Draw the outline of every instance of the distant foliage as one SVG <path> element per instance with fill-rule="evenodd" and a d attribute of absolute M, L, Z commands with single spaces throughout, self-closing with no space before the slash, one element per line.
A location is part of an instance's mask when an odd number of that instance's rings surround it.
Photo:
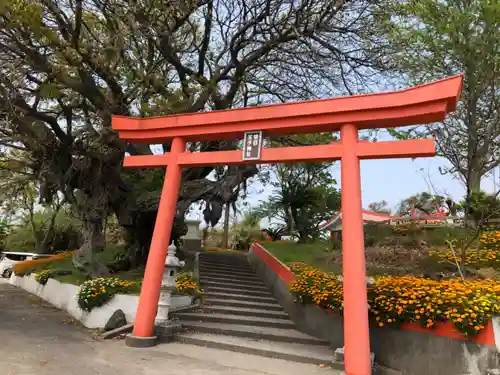
<path fill-rule="evenodd" d="M 294 166 L 287 165 L 277 166 L 271 183 L 273 190 L 269 199 L 261 204 L 260 209 L 261 215 L 275 221 L 280 226 L 286 228 L 286 234 L 297 236 L 300 242 L 306 242 L 320 238 L 321 232 L 319 228 L 320 224 L 330 219 L 340 208 L 340 191 L 337 187 L 337 184 L 331 173 L 331 164 L 299 164 Z"/>
<path fill-rule="evenodd" d="M 79 243 L 79 227 L 80 223 L 68 212 L 63 209 L 57 216 L 54 225 L 44 249 L 37 249 L 37 242 L 35 236 L 43 239 L 46 235 L 46 224 L 52 214 L 49 210 L 34 214 L 34 219 L 35 229 L 28 218 L 22 219 L 20 224 L 16 226 L 12 226 L 10 232 L 6 237 L 4 242 L 6 250 L 13 251 L 36 252 L 40 251 L 44 253 L 55 253 L 66 250 L 69 248 L 77 248 Z"/>
<path fill-rule="evenodd" d="M 368 210 L 372 212 L 384 214 L 390 214 L 391 212 L 390 208 L 388 206 L 388 202 L 384 200 L 381 201 L 373 202 L 368 205 Z"/>
<path fill-rule="evenodd" d="M 500 200 L 498 196 L 494 194 L 489 194 L 484 191 L 478 191 L 480 192 L 471 193 L 469 200 L 469 207 L 467 212 L 467 203 L 466 199 L 458 203 L 457 207 L 462 213 L 468 214 L 471 219 L 477 223 L 481 223 L 482 221 L 486 221 L 491 218 L 496 218 L 500 217 Z"/>
<path fill-rule="evenodd" d="M 500 2 L 493 0 L 393 0 L 384 3 L 386 12 L 380 12 L 383 23 L 387 25 L 387 36 L 394 49 L 386 55 L 410 85 L 427 82 L 456 74 L 464 74 L 463 87 L 460 94 L 460 100 L 455 111 L 442 122 L 435 122 L 423 126 L 407 127 L 403 131 L 388 130 L 393 134 L 401 138 L 416 138 L 433 136 L 436 140 L 436 149 L 440 156 L 446 158 L 449 164 L 441 168 L 441 173 L 449 173 L 460 179 L 466 186 L 466 191 L 472 193 L 480 191 L 481 179 L 498 166 L 500 161 L 498 156 L 500 151 L 498 117 L 500 106 L 498 99 L 498 88 L 500 84 Z"/>
<path fill-rule="evenodd" d="M 423 192 L 411 196 L 401 201 L 398 208 L 397 213 L 400 216 L 410 216 L 416 214 L 415 216 L 421 216 L 430 215 L 438 213 L 440 209 L 444 208 L 446 200 L 443 196 L 431 194 L 427 192 Z"/>
<path fill-rule="evenodd" d="M 11 226 L 9 222 L 5 220 L 0 220 L 0 250 L 2 250 L 4 248 L 5 244 L 5 240 L 7 236 L 9 233 Z"/>

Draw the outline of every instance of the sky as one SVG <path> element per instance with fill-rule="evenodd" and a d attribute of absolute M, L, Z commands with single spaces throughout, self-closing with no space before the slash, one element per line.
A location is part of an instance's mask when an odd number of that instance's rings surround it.
<path fill-rule="evenodd" d="M 438 168 L 450 166 L 446 159 L 439 157 L 426 157 L 428 158 L 407 159 L 365 160 L 361 161 L 361 175 L 363 208 L 367 208 L 370 203 L 383 200 L 387 202 L 390 209 L 394 212 L 400 201 L 410 196 L 424 191 L 434 194 L 450 197 L 455 201 L 461 201 L 465 193 L 465 187 L 461 181 L 454 176 L 449 174 L 443 175 Z M 270 195 L 272 190 L 270 186 L 264 186 L 260 184 L 252 184 L 246 200 L 249 206 L 256 206 Z M 496 175 L 484 178 L 482 182 L 482 189 L 489 192 L 497 191 L 500 186 L 500 170 L 496 170 Z M 341 181 L 340 162 L 335 162 L 332 168 L 332 173 L 340 188 Z M 194 211 L 188 215 L 190 219 L 202 220 L 201 212 Z M 380 134 L 378 140 L 391 140 L 391 137 L 386 134 Z M 269 223 L 265 220 L 260 224 L 265 227 Z M 494 177 L 496 182 L 494 185 Z"/>
<path fill-rule="evenodd" d="M 456 201 L 461 200 L 465 193 L 465 188 L 462 182 L 450 175 L 442 175 L 438 168 L 449 164 L 445 159 L 440 157 L 432 158 L 377 160 L 366 160 L 361 162 L 362 203 L 365 209 L 370 203 L 383 200 L 387 201 L 390 208 L 395 211 L 400 201 L 410 196 L 424 191 L 445 196 L 449 196 Z M 256 205 L 270 194 L 271 189 L 264 187 L 264 191 L 260 194 L 253 194 L 247 200 L 250 206 Z M 496 191 L 492 176 L 482 180 L 482 188 L 487 191 Z M 333 169 L 333 174 L 340 186 L 341 181 L 340 174 L 340 163 L 336 163 Z M 500 185 L 500 171 L 496 171 L 496 190 Z"/>
<path fill-rule="evenodd" d="M 363 207 L 367 208 L 370 203 L 383 200 L 387 201 L 390 208 L 394 211 L 400 201 L 412 195 L 425 191 L 451 197 L 456 201 L 461 200 L 465 193 L 465 187 L 459 180 L 450 175 L 442 175 L 438 168 L 449 164 L 441 156 L 432 158 L 407 159 L 373 160 L 361 161 L 361 174 Z M 247 197 L 248 206 L 256 206 L 270 195 L 271 187 L 254 184 L 250 190 L 255 192 Z M 482 188 L 487 191 L 494 191 L 493 176 L 482 180 Z M 339 187 L 341 182 L 340 173 L 340 163 L 336 162 L 332 170 L 333 176 L 337 179 Z M 194 212 L 189 215 L 190 218 L 200 220 L 202 216 L 200 212 Z M 496 188 L 500 187 L 500 171 L 496 171 Z M 261 223 L 264 227 L 268 224 L 267 219 Z"/>

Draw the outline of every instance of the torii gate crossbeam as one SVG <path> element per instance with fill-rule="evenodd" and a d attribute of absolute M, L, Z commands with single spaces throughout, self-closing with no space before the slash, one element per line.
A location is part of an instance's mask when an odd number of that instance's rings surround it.
<path fill-rule="evenodd" d="M 344 289 L 344 344 L 345 370 L 348 375 L 371 375 L 371 368 L 367 296 L 360 176 L 360 159 L 410 158 L 435 156 L 434 139 L 381 142 L 362 142 L 358 140 L 358 131 L 363 129 L 395 127 L 443 121 L 448 112 L 455 110 L 462 84 L 462 76 L 456 76 L 401 91 L 248 108 L 142 119 L 113 116 L 113 128 L 119 132 L 120 137 L 133 143 L 163 144 L 171 142 L 171 151 L 162 155 L 126 156 L 124 162 L 125 167 L 163 167 L 167 169 L 145 273 L 133 332 L 133 336 L 141 338 L 152 337 L 165 259 L 181 181 L 182 168 L 211 165 L 310 162 L 341 160 L 342 230 L 343 285 Z M 266 136 L 319 132 L 332 132 L 340 130 L 340 141 L 328 145 L 259 149 L 256 157 L 246 161 L 241 150 L 206 152 L 189 152 L 185 150 L 186 142 L 210 140 L 241 139 L 245 132 L 260 131 Z"/>

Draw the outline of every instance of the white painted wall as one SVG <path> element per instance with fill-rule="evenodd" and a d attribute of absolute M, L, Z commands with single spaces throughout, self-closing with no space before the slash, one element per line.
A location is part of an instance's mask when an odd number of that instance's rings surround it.
<path fill-rule="evenodd" d="M 35 281 L 34 274 L 22 277 L 18 277 L 13 274 L 10 280 L 11 284 L 36 295 L 56 307 L 67 311 L 69 315 L 78 320 L 87 328 L 103 328 L 111 316 L 116 310 L 121 309 L 125 314 L 128 322 L 133 322 L 135 319 L 139 296 L 135 295 L 125 295 L 119 294 L 114 296 L 109 302 L 102 306 L 93 308 L 91 312 L 86 312 L 79 307 L 77 301 L 78 286 L 57 281 L 50 278 L 44 286 Z M 171 308 L 175 308 L 187 306 L 191 304 L 191 296 L 179 296 L 173 295 L 171 301 Z"/>

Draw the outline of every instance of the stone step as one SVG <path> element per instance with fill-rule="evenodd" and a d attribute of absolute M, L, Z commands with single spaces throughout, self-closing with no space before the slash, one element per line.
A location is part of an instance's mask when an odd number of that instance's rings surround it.
<path fill-rule="evenodd" d="M 230 267 L 221 266 L 212 264 L 200 264 L 198 269 L 202 270 L 206 269 L 211 270 L 217 270 L 234 272 L 241 273 L 250 273 L 255 276 L 255 272 L 250 268 Z"/>
<path fill-rule="evenodd" d="M 224 273 L 235 274 L 243 276 L 247 275 L 250 276 L 256 276 L 255 272 L 252 270 L 246 270 L 230 268 L 229 267 L 207 266 L 199 265 L 199 269 L 202 273 L 204 270 L 208 270 L 210 272 L 220 272 Z"/>
<path fill-rule="evenodd" d="M 203 333 L 182 333 L 176 336 L 176 340 L 188 344 L 250 354 L 258 355 L 263 357 L 276 358 L 295 362 L 330 366 L 334 365 L 333 350 L 329 347 L 325 346 L 309 345 L 294 343 L 283 343 L 274 341 L 245 338 Z"/>
<path fill-rule="evenodd" d="M 200 265 L 199 268 L 200 273 L 209 272 L 213 273 L 215 272 L 219 272 L 233 275 L 250 276 L 256 276 L 255 272 L 252 270 L 241 270 L 233 269 L 228 267 L 210 266 L 206 266 Z"/>
<path fill-rule="evenodd" d="M 205 294 L 210 294 L 213 292 L 219 293 L 234 294 L 232 293 L 239 294 L 249 296 L 264 297 L 273 298 L 272 294 L 267 290 L 255 290 L 244 288 L 234 288 L 231 286 L 217 287 L 207 285 L 203 285 L 203 287 Z"/>
<path fill-rule="evenodd" d="M 215 277 L 201 276 L 200 278 L 200 282 L 227 283 L 227 284 L 238 285 L 250 286 L 261 287 L 266 288 L 265 284 L 262 281 L 258 280 L 253 281 L 247 280 L 242 280 L 238 278 L 220 277 Z"/>
<path fill-rule="evenodd" d="M 217 334 L 229 336 L 241 337 L 290 343 L 297 343 L 309 345 L 328 346 L 328 342 L 316 338 L 302 333 L 294 329 L 287 329 L 268 327 L 262 327 L 234 324 L 207 322 L 184 321 L 180 323 L 186 330 L 196 332 Z"/>
<path fill-rule="evenodd" d="M 235 254 L 209 253 L 211 254 L 205 253 L 200 253 L 198 259 L 201 261 L 213 261 L 229 263 L 242 264 L 248 264 L 247 257 L 245 253 L 241 254 Z"/>
<path fill-rule="evenodd" d="M 204 257 L 202 257 L 198 259 L 200 263 L 203 262 L 220 264 L 227 265 L 250 267 L 250 264 L 246 258 L 217 258 L 209 257 L 211 258 Z"/>
<path fill-rule="evenodd" d="M 203 287 L 228 288 L 236 290 L 246 290 L 268 292 L 269 294 L 269 290 L 263 285 L 240 284 L 238 284 L 231 282 L 209 281 L 204 281 L 203 279 L 199 281 L 201 283 Z"/>
<path fill-rule="evenodd" d="M 209 269 L 211 270 L 215 269 L 220 270 L 246 274 L 244 273 L 250 273 L 255 276 L 255 272 L 250 268 L 237 267 L 229 266 L 225 266 L 214 264 L 199 264 L 199 269 Z"/>
<path fill-rule="evenodd" d="M 204 307 L 223 307 L 248 308 L 252 308 L 261 310 L 272 311 L 276 311 L 283 312 L 282 306 L 275 302 L 273 303 L 266 303 L 256 302 L 244 300 L 220 299 L 207 296 L 204 299 Z"/>
<path fill-rule="evenodd" d="M 264 308 L 255 308 L 246 307 L 229 306 L 213 305 L 209 305 L 205 304 L 203 307 L 203 312 L 209 314 L 225 314 L 258 317 L 270 318 L 277 319 L 289 319 L 288 315 L 284 311 L 280 311 L 268 310 Z"/>
<path fill-rule="evenodd" d="M 212 260 L 200 260 L 199 263 L 201 265 L 208 265 L 208 266 L 212 265 L 224 267 L 230 267 L 253 270 L 249 263 L 245 262 L 246 263 L 223 262 L 220 262 Z"/>
<path fill-rule="evenodd" d="M 225 273 L 220 271 L 213 271 L 209 272 L 200 270 L 200 278 L 207 278 L 205 277 L 214 278 L 226 278 L 235 279 L 244 282 L 244 281 L 257 282 L 262 282 L 262 280 L 260 279 L 255 275 L 244 276 Z"/>
<path fill-rule="evenodd" d="M 210 251 L 206 251 L 204 252 L 200 252 L 200 256 L 220 257 L 242 257 L 246 258 L 246 256 L 248 253 L 248 251 L 242 251 L 220 252 Z"/>
<path fill-rule="evenodd" d="M 247 295 L 243 294 L 225 293 L 212 291 L 205 291 L 205 295 L 207 298 L 224 299 L 233 300 L 246 301 L 260 303 L 276 304 L 278 302 L 274 298 L 270 297 L 252 296 Z"/>
<path fill-rule="evenodd" d="M 186 321 L 205 322 L 209 322 L 229 324 L 234 324 L 250 326 L 267 327 L 289 329 L 295 329 L 295 325 L 291 320 L 279 318 L 277 319 L 252 316 L 235 315 L 200 312 L 194 312 L 190 313 L 179 313 L 175 315 L 181 323 Z"/>

